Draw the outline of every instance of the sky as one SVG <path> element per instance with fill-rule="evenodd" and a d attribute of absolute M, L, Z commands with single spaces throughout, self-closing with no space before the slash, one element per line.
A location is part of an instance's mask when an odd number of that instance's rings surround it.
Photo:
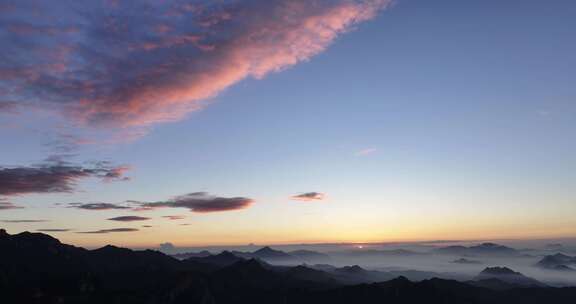
<path fill-rule="evenodd" d="M 11 232 L 44 231 L 72 244 L 91 247 L 113 244 L 131 247 L 154 246 L 167 241 L 180 246 L 445 240 L 562 238 L 576 236 L 576 140 L 576 40 L 576 3 L 568 0 L 539 1 L 527 0 L 369 0 L 77 1 L 0 1 L 0 175 L 0 226 Z"/>

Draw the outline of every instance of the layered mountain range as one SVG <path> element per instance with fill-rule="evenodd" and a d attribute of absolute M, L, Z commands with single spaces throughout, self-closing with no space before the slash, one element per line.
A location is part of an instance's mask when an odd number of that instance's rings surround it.
<path fill-rule="evenodd" d="M 574 303 L 576 299 L 576 288 L 552 288 L 507 268 L 488 268 L 480 273 L 475 280 L 461 282 L 437 278 L 427 279 L 416 282 L 392 272 L 367 270 L 359 266 L 335 267 L 328 264 L 288 266 L 276 266 L 254 257 L 243 257 L 230 252 L 192 257 L 180 260 L 156 251 L 148 250 L 138 251 L 112 246 L 89 250 L 65 244 L 48 235 L 28 232 L 11 235 L 0 229 L 0 291 L 3 303 L 148 303 L 152 304 L 191 303 L 416 303 L 541 303 L 545 301 L 556 303 Z M 272 248 L 264 248 L 255 252 L 268 258 L 284 256 Z"/>

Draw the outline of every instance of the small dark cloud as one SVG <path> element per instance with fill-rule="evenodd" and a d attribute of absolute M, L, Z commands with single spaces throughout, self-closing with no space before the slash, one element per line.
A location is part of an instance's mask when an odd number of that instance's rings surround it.
<path fill-rule="evenodd" d="M 48 222 L 48 220 L 36 220 L 22 219 L 18 219 L 16 220 L 3 220 L 0 222 L 7 223 L 35 223 Z"/>
<path fill-rule="evenodd" d="M 133 228 L 115 228 L 113 229 L 104 229 L 92 231 L 79 232 L 77 233 L 88 234 L 102 234 L 113 233 L 128 232 L 132 232 L 139 231 L 139 229 Z"/>
<path fill-rule="evenodd" d="M 143 228 L 150 228 L 154 226 L 148 225 L 142 225 Z"/>
<path fill-rule="evenodd" d="M 115 204 L 107 203 L 72 203 L 68 205 L 72 208 L 75 208 L 87 210 L 93 210 L 97 211 L 102 210 L 125 209 L 130 209 L 130 207 Z"/>
<path fill-rule="evenodd" d="M 254 202 L 252 199 L 243 197 L 232 197 L 230 198 L 213 196 L 205 192 L 196 192 L 176 197 L 172 200 L 161 202 L 142 203 L 142 207 L 159 208 L 167 207 L 172 208 L 186 208 L 194 212 L 200 213 L 204 213 L 228 211 L 244 209 L 250 206 Z"/>
<path fill-rule="evenodd" d="M 296 200 L 302 201 L 306 201 L 323 200 L 325 196 L 325 194 L 324 193 L 314 192 L 306 192 L 308 193 L 304 193 L 292 196 L 291 199 Z"/>
<path fill-rule="evenodd" d="M 185 216 L 179 215 L 169 215 L 167 216 L 163 216 L 161 217 L 166 218 L 170 220 L 178 220 L 185 219 Z"/>
<path fill-rule="evenodd" d="M 67 232 L 72 230 L 70 229 L 39 229 L 35 231 L 42 232 Z"/>
<path fill-rule="evenodd" d="M 151 219 L 147 217 L 133 216 L 120 216 L 118 217 L 110 218 L 107 220 L 116 221 L 128 222 L 135 221 L 142 221 Z"/>
<path fill-rule="evenodd" d="M 121 165 L 123 166 L 118 166 L 111 168 L 108 169 L 102 177 L 104 181 L 108 182 L 117 180 L 121 180 L 126 181 L 131 179 L 129 177 L 125 177 L 124 174 L 131 169 L 131 167 L 126 165 Z"/>
<path fill-rule="evenodd" d="M 59 131 L 56 135 L 48 134 L 47 136 L 55 137 L 44 145 L 55 153 L 70 157 L 76 156 L 76 154 L 72 154 L 81 146 L 95 143 L 95 141 L 70 133 Z"/>

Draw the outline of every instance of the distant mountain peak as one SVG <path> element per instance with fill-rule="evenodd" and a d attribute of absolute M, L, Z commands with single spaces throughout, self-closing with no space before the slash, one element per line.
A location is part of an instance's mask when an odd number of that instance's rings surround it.
<path fill-rule="evenodd" d="M 485 255 L 496 256 L 516 256 L 521 255 L 516 249 L 502 245 L 494 243 L 489 242 L 485 242 L 480 244 L 468 247 L 464 246 L 453 246 L 443 247 L 436 249 L 436 253 L 437 252 L 444 254 L 471 256 L 481 256 Z"/>
<path fill-rule="evenodd" d="M 552 257 L 563 259 L 569 259 L 573 258 L 569 256 L 562 253 L 557 253 L 551 256 L 554 256 Z"/>
<path fill-rule="evenodd" d="M 532 278 L 526 276 L 507 267 L 487 267 L 474 279 L 477 281 L 482 281 L 488 279 L 498 279 L 504 282 L 521 286 L 532 287 L 545 287 L 546 285 Z"/>
<path fill-rule="evenodd" d="M 251 254 L 249 255 L 252 257 L 266 260 L 267 259 L 293 259 L 294 257 L 282 251 L 273 249 L 271 247 L 267 246 L 255 251 Z"/>
<path fill-rule="evenodd" d="M 365 272 L 365 269 L 357 265 L 353 265 L 351 266 L 345 266 L 341 268 L 342 271 L 350 273 L 358 273 Z"/>
<path fill-rule="evenodd" d="M 186 259 L 185 261 L 192 261 L 201 263 L 205 264 L 209 264 L 221 267 L 232 265 L 238 262 L 244 261 L 245 259 L 229 251 L 225 250 L 218 254 L 198 257 L 191 257 Z"/>
<path fill-rule="evenodd" d="M 455 260 L 451 263 L 460 264 L 482 264 L 482 262 L 476 260 L 472 260 L 464 258 L 460 258 Z"/>
<path fill-rule="evenodd" d="M 480 273 L 483 274 L 502 275 L 521 275 L 521 273 L 514 271 L 511 269 L 507 267 L 487 267 Z"/>
<path fill-rule="evenodd" d="M 113 245 L 106 245 L 102 247 L 94 250 L 92 251 L 95 252 L 106 253 L 121 252 L 131 252 L 132 250 L 125 248 L 118 247 Z"/>
<path fill-rule="evenodd" d="M 557 271 L 569 271 L 571 272 L 576 270 L 569 266 L 573 266 L 576 265 L 576 257 L 572 257 L 561 253 L 557 253 L 553 255 L 548 255 L 542 258 L 535 266 L 545 269 Z"/>
<path fill-rule="evenodd" d="M 485 242 L 475 246 L 469 247 L 472 248 L 478 249 L 495 250 L 513 250 L 515 249 L 506 246 L 494 243 L 489 242 Z"/>
<path fill-rule="evenodd" d="M 283 252 L 281 251 L 275 250 L 268 246 L 265 246 L 255 251 L 254 253 L 274 253 Z"/>
<path fill-rule="evenodd" d="M 404 286 L 412 284 L 412 280 L 411 282 L 407 277 L 403 276 L 399 276 L 391 280 L 390 280 L 379 284 L 385 285 L 392 286 Z"/>
<path fill-rule="evenodd" d="M 495 243 L 487 242 L 486 242 L 481 244 L 478 246 L 489 247 L 501 247 L 503 246 Z"/>

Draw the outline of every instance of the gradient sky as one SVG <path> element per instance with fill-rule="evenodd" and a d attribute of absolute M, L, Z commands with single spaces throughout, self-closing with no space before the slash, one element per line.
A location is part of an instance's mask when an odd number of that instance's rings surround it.
<path fill-rule="evenodd" d="M 84 246 L 97 246 L 109 243 L 127 246 L 153 246 L 168 241 L 181 246 L 226 244 L 324 242 L 361 242 L 406 240 L 575 237 L 576 233 L 576 55 L 576 2 L 567 0 L 540 1 L 526 0 L 413 0 L 257 1 L 143 1 L 146 9 L 134 9 L 135 4 L 110 1 L 49 1 L 18 1 L 1 1 L 0 10 L 0 143 L 0 225 L 12 233 L 26 230 L 69 229 L 53 233 L 61 240 Z M 131 209 L 88 210 L 77 207 L 90 203 L 106 203 Z M 133 221 L 108 220 L 124 216 L 150 218 Z"/>

